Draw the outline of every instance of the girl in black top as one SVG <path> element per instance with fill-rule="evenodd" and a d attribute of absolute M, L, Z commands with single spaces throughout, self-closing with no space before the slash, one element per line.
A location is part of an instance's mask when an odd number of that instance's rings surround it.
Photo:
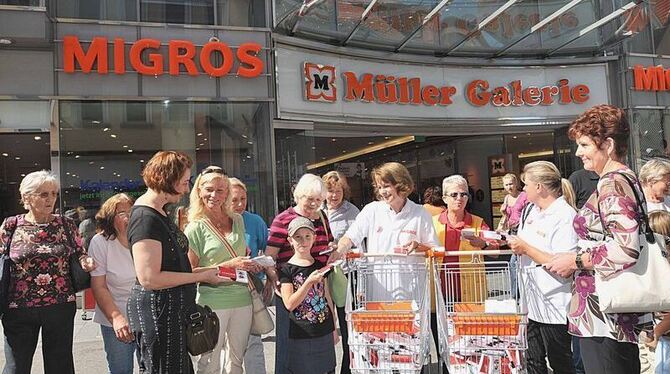
<path fill-rule="evenodd" d="M 128 228 L 128 239 L 131 246 L 138 283 L 132 288 L 127 308 L 130 327 L 138 345 L 140 373 L 194 373 L 186 346 L 185 324 L 187 316 L 195 307 L 196 282 L 203 282 L 217 284 L 224 280 L 217 275 L 217 269 L 205 269 L 193 274 L 187 258 L 188 241 L 181 231 L 171 222 L 164 210 L 165 204 L 177 202 L 181 196 L 189 191 L 190 168 L 193 163 L 188 156 L 180 152 L 160 151 L 148 162 L 143 173 L 144 181 L 148 188 L 147 192 L 138 198 L 132 210 Z"/>
<path fill-rule="evenodd" d="M 289 372 L 295 374 L 314 374 L 333 373 L 336 367 L 334 346 L 338 340 L 338 336 L 334 328 L 336 318 L 333 314 L 333 304 L 326 283 L 324 265 L 313 258 L 310 251 L 315 239 L 315 232 L 313 224 L 308 218 L 298 217 L 291 221 L 288 227 L 288 239 L 294 249 L 294 254 L 289 261 L 282 266 L 280 270 L 281 293 L 284 304 L 290 313 L 289 340 L 289 353 L 288 364 Z"/>

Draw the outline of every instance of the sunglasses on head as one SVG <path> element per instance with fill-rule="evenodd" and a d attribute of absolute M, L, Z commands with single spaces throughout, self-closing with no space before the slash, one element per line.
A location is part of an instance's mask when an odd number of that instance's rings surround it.
<path fill-rule="evenodd" d="M 449 196 L 454 199 L 458 198 L 459 196 L 462 197 L 467 197 L 470 195 L 466 192 L 455 192 L 445 195 L 448 196 Z"/>
<path fill-rule="evenodd" d="M 210 173 L 215 173 L 223 175 L 227 175 L 225 170 L 223 168 L 217 167 L 208 167 L 201 171 L 200 176 L 203 176 Z"/>

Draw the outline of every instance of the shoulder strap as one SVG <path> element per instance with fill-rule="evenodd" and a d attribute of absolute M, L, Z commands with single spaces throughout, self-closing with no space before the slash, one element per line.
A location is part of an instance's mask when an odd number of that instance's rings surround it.
<path fill-rule="evenodd" d="M 534 204 L 528 201 L 524 206 L 522 209 L 521 218 L 519 223 L 519 227 L 522 228 L 525 224 L 525 222 L 528 217 L 534 206 Z"/>
<path fill-rule="evenodd" d="M 173 243 L 173 245 L 177 246 L 177 241 L 175 236 L 174 236 L 172 231 L 167 223 L 166 223 L 164 218 L 168 218 L 161 215 L 161 217 L 159 217 L 160 222 L 162 223 L 166 230 L 170 238 L 170 239 Z M 187 268 L 186 264 L 185 264 L 183 259 L 182 254 L 177 255 L 180 266 L 183 268 Z M 187 248 L 187 259 L 188 257 L 188 246 Z M 190 263 L 189 266 L 187 267 L 190 267 Z"/>
<path fill-rule="evenodd" d="M 326 234 L 326 238 L 327 242 L 329 238 L 329 234 L 326 222 L 324 218 L 324 215 L 322 210 L 320 209 L 317 211 L 319 212 L 319 216 Z"/>
<path fill-rule="evenodd" d="M 238 257 L 234 250 L 233 246 L 229 242 L 213 224 L 209 218 L 202 219 L 202 221 L 215 236 L 221 241 L 224 246 L 228 251 L 232 259 L 233 258 Z M 230 221 L 233 221 L 232 216 Z M 232 224 L 231 226 L 231 232 L 232 230 Z"/>

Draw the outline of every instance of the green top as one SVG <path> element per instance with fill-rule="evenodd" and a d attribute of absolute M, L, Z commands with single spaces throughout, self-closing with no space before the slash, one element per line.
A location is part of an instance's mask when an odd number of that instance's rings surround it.
<path fill-rule="evenodd" d="M 185 233 L 188 238 L 190 248 L 199 258 L 198 268 L 216 265 L 229 260 L 232 258 L 229 252 L 216 234 L 212 232 L 201 219 L 188 224 L 185 229 Z M 215 286 L 202 283 L 198 284 L 198 292 L 197 303 L 210 306 L 214 310 L 237 308 L 250 305 L 252 300 L 247 284 L 236 282 L 225 282 Z M 245 256 L 247 248 L 245 236 L 245 229 L 242 216 L 238 214 L 232 214 L 233 225 L 231 233 L 227 234 L 226 238 L 234 250 L 237 256 Z"/>

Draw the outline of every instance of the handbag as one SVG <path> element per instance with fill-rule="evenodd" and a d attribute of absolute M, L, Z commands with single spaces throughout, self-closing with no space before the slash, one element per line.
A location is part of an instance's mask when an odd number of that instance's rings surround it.
<path fill-rule="evenodd" d="M 255 275 L 249 273 L 248 276 L 249 280 L 248 285 L 252 300 L 252 315 L 251 334 L 256 335 L 260 335 L 270 333 L 274 328 L 274 323 L 265 304 L 264 304 L 255 284 L 263 284 Z M 213 224 L 209 219 L 205 219 L 204 222 L 211 232 L 215 234 L 219 240 L 227 250 L 232 258 L 238 257 L 237 256 L 232 246 L 228 241 Z"/>
<path fill-rule="evenodd" d="M 596 274 L 595 278 L 600 310 L 605 313 L 637 313 L 654 312 L 670 310 L 670 282 L 667 282 L 667 277 L 670 272 L 670 264 L 664 238 L 662 235 L 653 233 L 649 224 L 644 196 L 641 199 L 634 183 L 626 174 L 618 173 L 624 177 L 634 192 L 638 208 L 641 213 L 639 229 L 640 237 L 640 247 L 639 256 L 636 263 L 629 268 L 606 277 Z M 601 219 L 604 233 L 609 233 Z M 598 213 L 601 218 L 600 208 L 598 203 Z"/>
<path fill-rule="evenodd" d="M 65 233 L 66 236 L 70 245 L 73 250 L 71 254 L 68 258 L 69 268 L 69 274 L 74 292 L 76 293 L 82 291 L 91 287 L 91 277 L 90 273 L 85 271 L 82 266 L 78 256 L 76 252 L 76 246 L 70 235 L 70 232 L 67 227 L 64 227 Z"/>
<path fill-rule="evenodd" d="M 330 294 L 336 307 L 344 307 L 346 303 L 346 292 L 348 284 L 348 279 L 340 265 L 334 267 L 328 276 L 328 283 Z M 327 237 L 329 236 L 328 228 L 321 210 L 319 210 L 319 215 Z"/>
<path fill-rule="evenodd" d="M 11 241 L 17 225 L 17 220 L 16 216 L 6 218 L 4 229 L 9 233 L 7 242 L 5 244 L 5 250 L 0 257 L 0 318 L 8 308 L 9 300 L 9 292 L 11 276 L 11 271 L 12 261 L 10 257 L 10 249 Z"/>
<path fill-rule="evenodd" d="M 186 343 L 187 349 L 191 355 L 195 356 L 212 351 L 218 342 L 220 329 L 220 322 L 218 316 L 213 312 L 209 306 L 196 304 L 194 312 L 189 315 L 186 327 Z"/>

